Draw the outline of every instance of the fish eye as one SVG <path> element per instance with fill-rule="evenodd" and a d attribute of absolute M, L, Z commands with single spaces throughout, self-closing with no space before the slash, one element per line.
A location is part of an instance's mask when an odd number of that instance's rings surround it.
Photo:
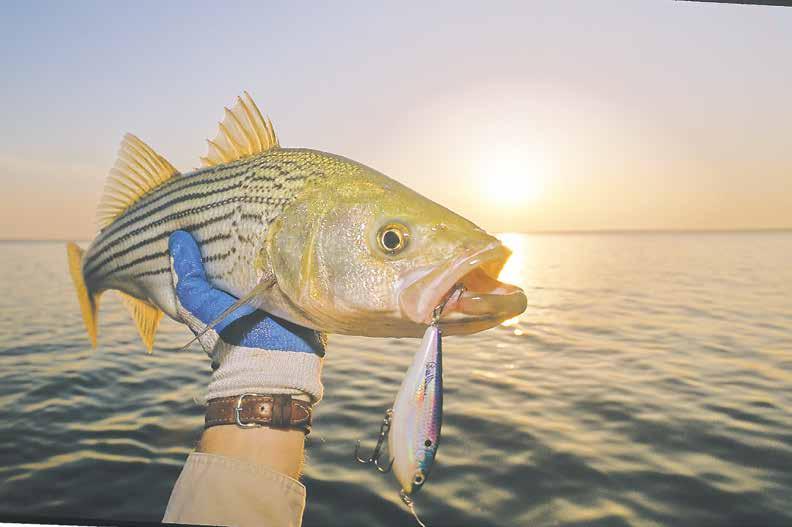
<path fill-rule="evenodd" d="M 377 241 L 380 248 L 387 253 L 393 255 L 403 250 L 406 246 L 409 233 L 405 226 L 398 224 L 387 224 L 379 230 L 377 237 Z"/>
<path fill-rule="evenodd" d="M 421 471 L 420 471 L 416 473 L 414 477 L 413 482 L 415 485 L 421 485 L 425 482 L 425 477 Z"/>

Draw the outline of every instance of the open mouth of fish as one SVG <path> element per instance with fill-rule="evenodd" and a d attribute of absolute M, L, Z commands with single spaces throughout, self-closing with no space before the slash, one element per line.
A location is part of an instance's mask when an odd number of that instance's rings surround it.
<path fill-rule="evenodd" d="M 527 305 L 527 298 L 521 288 L 497 280 L 498 275 L 511 254 L 510 250 L 500 243 L 496 242 L 479 251 L 458 258 L 447 265 L 430 269 L 425 268 L 413 270 L 403 277 L 404 286 L 399 297 L 400 308 L 404 314 L 416 323 L 431 324 L 435 307 L 445 303 L 440 319 L 444 328 L 470 325 L 471 332 L 481 330 L 518 315 L 524 311 Z"/>

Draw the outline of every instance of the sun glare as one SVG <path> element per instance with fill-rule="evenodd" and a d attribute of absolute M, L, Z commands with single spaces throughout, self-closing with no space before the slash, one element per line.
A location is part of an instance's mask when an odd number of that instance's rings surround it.
<path fill-rule="evenodd" d="M 525 204 L 535 201 L 541 197 L 547 175 L 546 165 L 541 157 L 540 153 L 520 148 L 501 148 L 493 151 L 481 159 L 478 169 L 479 176 L 484 183 L 487 196 L 497 205 L 513 206 Z"/>
<path fill-rule="evenodd" d="M 526 272 L 529 266 L 530 248 L 528 241 L 524 235 L 516 233 L 501 233 L 496 236 L 503 242 L 503 244 L 513 252 L 506 264 L 501 271 L 498 277 L 500 281 L 518 286 L 524 289 L 528 288 L 528 279 Z M 500 324 L 505 327 L 517 325 L 521 318 L 521 314 Z"/>

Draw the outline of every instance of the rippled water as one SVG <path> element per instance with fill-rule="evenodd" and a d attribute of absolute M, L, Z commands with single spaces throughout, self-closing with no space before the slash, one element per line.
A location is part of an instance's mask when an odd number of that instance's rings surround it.
<path fill-rule="evenodd" d="M 515 253 L 504 274 L 527 289 L 530 307 L 520 319 L 476 336 L 445 339 L 445 418 L 437 465 L 416 501 L 419 513 L 428 525 L 531 526 L 614 525 L 792 525 L 792 233 L 707 234 L 503 235 Z M 146 355 L 122 304 L 106 294 L 101 308 L 100 350 L 90 352 L 60 243 L 0 243 L 0 515 L 19 514 L 159 520 L 181 466 L 200 433 L 203 411 L 194 401 L 208 383 L 209 363 L 202 351 L 176 352 L 188 337 L 187 329 L 165 320 L 153 355 Z M 362 437 L 369 448 L 418 341 L 332 337 L 325 369 L 325 399 L 318 408 L 308 445 L 304 480 L 308 488 L 307 526 L 414 525 L 410 515 L 399 502 L 395 480 L 352 461 L 354 441 Z"/>

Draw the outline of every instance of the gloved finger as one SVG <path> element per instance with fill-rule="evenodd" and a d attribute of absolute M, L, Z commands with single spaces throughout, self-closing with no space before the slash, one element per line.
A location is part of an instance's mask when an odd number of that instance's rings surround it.
<path fill-rule="evenodd" d="M 172 269 L 177 297 L 180 304 L 195 317 L 205 324 L 211 323 L 228 308 L 235 303 L 237 299 L 231 295 L 212 286 L 207 280 L 201 257 L 200 249 L 194 239 L 187 231 L 176 231 L 169 237 L 169 250 L 171 255 Z M 230 314 L 221 322 L 215 326 L 215 330 L 219 332 L 239 318 L 253 313 L 255 309 L 249 306 L 242 306 Z"/>
<path fill-rule="evenodd" d="M 325 356 L 325 340 L 322 334 L 315 331 L 257 310 L 252 314 L 239 318 L 227 326 L 220 336 L 224 341 L 234 345 L 255 348 L 296 352 L 311 353 L 321 357 Z"/>
<path fill-rule="evenodd" d="M 172 267 L 180 283 L 186 279 L 196 279 L 206 281 L 206 277 L 202 262 L 202 257 L 199 247 L 191 234 L 185 231 L 177 230 L 170 235 L 169 240 L 169 250 L 172 261 Z"/>

